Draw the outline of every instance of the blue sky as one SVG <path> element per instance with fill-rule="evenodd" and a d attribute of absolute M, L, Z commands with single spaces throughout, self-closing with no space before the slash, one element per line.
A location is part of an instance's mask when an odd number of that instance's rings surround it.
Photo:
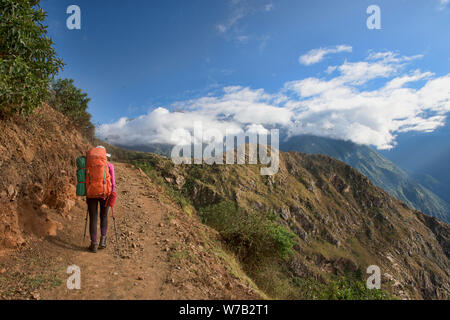
<path fill-rule="evenodd" d="M 112 132 L 131 137 L 145 137 L 154 142 L 174 128 L 169 126 L 161 129 L 156 122 L 176 123 L 205 117 L 206 111 L 217 106 L 219 110 L 224 104 L 243 105 L 231 115 L 236 121 L 229 125 L 241 124 L 261 126 L 276 125 L 292 126 L 292 117 L 305 124 L 300 128 L 291 128 L 293 134 L 308 131 L 306 125 L 332 127 L 326 135 L 374 145 L 383 148 L 394 145 L 392 136 L 408 134 L 402 128 L 415 126 L 414 132 L 435 130 L 443 125 L 450 94 L 440 97 L 441 108 L 427 107 L 419 112 L 427 115 L 419 119 L 408 110 L 389 120 L 408 118 L 403 125 L 384 126 L 381 119 L 374 114 L 369 120 L 364 115 L 354 120 L 357 125 L 352 131 L 345 130 L 353 120 L 349 113 L 335 110 L 324 115 L 323 105 L 328 103 L 329 85 L 341 81 L 337 90 L 358 90 L 357 95 L 349 98 L 352 103 L 386 85 L 390 80 L 420 73 L 416 80 L 408 83 L 407 88 L 419 89 L 434 79 L 444 78 L 432 88 L 437 92 L 445 87 L 450 68 L 450 13 L 449 4 L 441 0 L 373 0 L 307 1 L 289 0 L 165 1 L 99 1 L 83 1 L 47 0 L 40 3 L 48 13 L 49 36 L 54 40 L 56 49 L 67 65 L 60 76 L 75 79 L 76 85 L 86 91 L 92 100 L 89 109 L 96 124 L 110 124 L 101 131 L 105 136 Z M 368 67 L 392 68 L 378 73 L 363 81 L 359 79 L 344 80 L 344 68 Z M 68 30 L 65 25 L 67 7 L 73 3 L 81 7 L 81 30 Z M 366 8 L 375 3 L 381 8 L 381 30 L 369 30 L 366 26 Z M 328 54 L 319 62 L 309 65 L 302 64 L 298 58 L 321 48 L 325 50 L 343 51 Z M 322 100 L 305 93 L 305 78 L 326 83 L 326 91 L 320 93 Z M 385 98 L 388 102 L 396 105 L 407 104 L 413 99 L 419 106 L 426 95 L 416 91 L 401 101 L 393 100 L 404 91 L 398 91 Z M 315 104 L 315 111 L 295 118 L 306 103 Z M 370 60 L 369 55 L 381 52 L 395 54 L 381 60 Z M 258 115 L 259 110 L 266 116 L 252 123 L 246 113 L 253 112 Z M 185 117 L 171 113 L 178 108 L 184 108 L 191 111 Z M 118 121 L 122 117 L 139 119 L 132 125 Z M 341 75 L 325 72 L 329 67 L 337 67 Z M 352 50 L 336 50 L 337 46 L 347 46 Z M 366 132 L 360 137 L 355 137 L 355 130 Z M 277 100 L 284 95 L 289 98 L 281 103 Z M 215 101 L 204 103 L 207 97 L 213 97 Z M 364 110 L 368 115 L 371 109 L 369 105 Z M 431 119 L 437 113 L 441 117 Z M 278 121 L 268 121 L 272 117 Z M 217 122 L 217 113 L 213 120 Z"/>

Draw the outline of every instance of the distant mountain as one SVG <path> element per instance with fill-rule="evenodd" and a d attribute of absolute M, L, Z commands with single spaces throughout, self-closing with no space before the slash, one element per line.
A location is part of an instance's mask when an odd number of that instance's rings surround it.
<path fill-rule="evenodd" d="M 433 175 L 426 173 L 412 173 L 411 176 L 422 185 L 440 197 L 448 203 L 450 203 L 450 173 L 448 169 L 445 169 L 441 174 Z M 436 164 L 437 169 L 440 164 Z M 449 158 L 446 158 L 447 163 Z"/>
<path fill-rule="evenodd" d="M 381 152 L 385 157 L 403 168 L 417 181 L 450 204 L 450 124 L 448 124 L 432 133 L 418 133 L 406 135 L 398 137 L 398 146 L 392 150 Z"/>
<path fill-rule="evenodd" d="M 125 149 L 133 151 L 149 152 L 162 155 L 170 156 L 171 151 L 173 147 L 173 145 L 160 143 L 154 143 L 152 144 L 127 146 L 118 144 L 115 146 Z"/>
<path fill-rule="evenodd" d="M 446 222 L 450 222 L 450 199 L 444 200 L 440 195 L 444 192 L 432 192 L 435 191 L 441 191 L 446 188 L 442 186 L 442 182 L 437 180 L 430 176 L 424 176 L 418 174 L 414 176 L 410 175 L 405 171 L 376 151 L 365 145 L 359 145 L 352 142 L 309 135 L 302 135 L 293 137 L 287 140 L 280 137 L 280 151 L 296 151 L 311 154 L 323 154 L 342 161 L 353 167 L 369 178 L 374 184 L 380 187 L 396 198 L 404 202 L 411 207 L 430 215 L 437 217 Z M 155 144 L 148 145 L 125 146 L 121 145 L 120 147 L 130 150 L 154 153 L 169 156 L 173 146 L 166 144 Z"/>
<path fill-rule="evenodd" d="M 367 177 L 375 184 L 385 190 L 393 196 L 414 208 L 430 215 L 437 217 L 446 222 L 450 221 L 450 204 L 444 200 L 431 190 L 439 189 L 439 181 L 428 176 L 428 180 L 421 176 L 420 181 L 427 182 L 425 187 L 392 162 L 388 160 L 379 153 L 367 146 L 356 144 L 352 142 L 308 135 L 303 135 L 280 141 L 280 149 L 283 151 L 294 151 L 303 152 L 309 154 L 324 154 L 347 163 L 358 170 Z"/>

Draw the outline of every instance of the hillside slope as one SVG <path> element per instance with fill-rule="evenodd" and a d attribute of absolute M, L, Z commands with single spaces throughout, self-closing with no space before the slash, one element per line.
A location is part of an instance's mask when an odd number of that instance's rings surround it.
<path fill-rule="evenodd" d="M 75 299 L 252 299 L 260 297 L 252 286 L 251 282 L 238 278 L 243 272 L 231 264 L 232 258 L 221 250 L 219 242 L 215 243 L 217 235 L 193 218 L 188 217 L 155 185 L 142 173 L 131 165 L 115 163 L 117 178 L 117 189 L 119 196 L 115 212 L 120 240 L 121 256 L 116 254 L 111 220 L 109 231 L 110 242 L 107 249 L 94 254 L 87 251 L 88 239 L 83 243 L 84 220 L 86 205 L 82 199 L 69 211 L 66 218 L 50 210 L 49 215 L 65 227 L 57 235 L 46 239 L 35 239 L 36 243 L 14 254 L 7 260 L 0 259 L 0 269 L 5 268 L 6 272 L 0 276 L 3 287 L 3 298 Z M 67 278 L 66 269 L 70 265 L 77 265 L 81 268 L 82 290 L 68 290 L 64 283 Z M 26 284 L 40 282 L 36 289 Z M 18 280 L 25 277 L 26 281 Z"/>
<path fill-rule="evenodd" d="M 391 195 L 404 202 L 411 207 L 433 216 L 437 217 L 446 222 L 450 222 L 450 202 L 447 201 L 446 194 L 448 187 L 441 183 L 437 184 L 423 176 L 419 175 L 409 175 L 402 169 L 379 153 L 367 146 L 362 145 L 358 145 L 353 142 L 309 135 L 302 135 L 280 140 L 280 150 L 285 152 L 294 151 L 310 154 L 323 154 L 344 162 L 355 168 L 370 179 L 373 183 L 386 191 Z M 158 144 L 128 146 L 120 146 L 123 148 L 145 152 L 151 152 L 165 156 L 169 156 L 173 146 L 166 144 Z M 443 166 L 435 165 L 436 169 Z M 446 176 L 446 172 L 440 175 Z"/>
<path fill-rule="evenodd" d="M 252 165 L 174 166 L 169 159 L 154 155 L 153 159 L 137 162 L 150 175 L 161 174 L 174 189 L 183 193 L 199 212 L 212 206 L 218 213 L 223 202 L 231 202 L 242 208 L 250 215 L 264 216 L 268 212 L 276 212 L 278 216 L 277 222 L 296 234 L 295 255 L 287 261 L 280 261 L 280 277 L 289 283 L 290 287 L 294 292 L 299 278 L 328 279 L 334 275 L 359 275 L 371 264 L 378 265 L 382 270 L 384 288 L 399 297 L 407 298 L 446 299 L 450 297 L 449 257 L 450 225 L 410 208 L 371 183 L 368 179 L 350 166 L 326 156 L 301 154 L 296 152 L 288 152 L 280 155 L 280 171 L 274 176 L 260 176 L 258 166 Z M 271 281 L 259 272 L 249 268 L 246 272 L 251 275 L 261 289 L 270 290 L 265 284 Z"/>
<path fill-rule="evenodd" d="M 426 213 L 437 217 L 446 222 L 450 222 L 450 207 L 448 203 L 430 190 L 413 179 L 403 170 L 377 152 L 373 150 L 368 146 L 358 145 L 349 141 L 344 141 L 314 136 L 305 135 L 290 138 L 286 141 L 280 142 L 280 149 L 284 151 L 296 151 L 311 154 L 324 154 L 347 163 L 369 178 L 373 183 L 387 191 L 388 193 L 412 207 Z"/>
<path fill-rule="evenodd" d="M 86 144 L 68 119 L 47 105 L 44 105 L 28 117 L 14 116 L 7 120 L 0 120 L 1 129 L 0 136 L 0 189 L 0 250 L 6 248 L 15 248 L 23 244 L 27 244 L 27 234 L 36 234 L 40 236 L 53 235 L 60 226 L 47 217 L 45 210 L 49 208 L 55 210 L 64 216 L 75 204 L 75 193 L 73 169 L 73 160 L 87 148 Z"/>
<path fill-rule="evenodd" d="M 6 191 L 1 193 L 0 298 L 67 299 L 128 299 L 139 298 L 251 299 L 264 297 L 293 299 L 306 298 L 360 299 L 383 297 L 364 288 L 366 266 L 376 264 L 382 269 L 382 289 L 400 298 L 446 299 L 450 297 L 449 279 L 450 231 L 449 225 L 411 209 L 371 183 L 368 179 L 350 166 L 326 156 L 313 156 L 293 152 L 280 154 L 280 171 L 274 176 L 261 176 L 257 165 L 215 165 L 175 166 L 170 159 L 150 153 L 135 153 L 107 146 L 114 159 L 125 158 L 136 165 L 117 163 L 118 200 L 116 210 L 122 256 L 115 255 L 111 220 L 109 227 L 109 248 L 95 255 L 84 251 L 87 244 L 82 242 L 86 206 L 83 200 L 74 198 L 74 159 L 89 147 L 66 118 L 46 105 L 31 117 L 2 120 L 0 173 L 6 178 L 1 181 Z M 82 269 L 82 291 L 70 291 L 65 288 L 66 268 L 74 263 Z"/>
<path fill-rule="evenodd" d="M 219 234 L 199 222 L 196 216 L 188 216 L 156 185 L 144 174 L 131 165 L 116 163 L 117 188 L 118 198 L 115 210 L 120 239 L 121 256 L 115 254 L 113 224 L 110 219 L 108 248 L 95 254 L 87 252 L 88 238 L 83 242 L 86 205 L 83 199 L 76 198 L 74 185 L 75 159 L 89 147 L 68 120 L 59 113 L 47 106 L 43 106 L 27 119 L 17 118 L 2 122 L 4 130 L 0 134 L 0 146 L 2 153 L 0 172 L 5 178 L 1 180 L 2 187 L 9 191 L 2 194 L 0 215 L 0 299 L 238 299 L 256 299 L 264 296 L 240 268 L 235 258 L 222 248 Z M 74 264 L 81 268 L 82 290 L 70 290 L 66 289 L 67 267 Z"/>

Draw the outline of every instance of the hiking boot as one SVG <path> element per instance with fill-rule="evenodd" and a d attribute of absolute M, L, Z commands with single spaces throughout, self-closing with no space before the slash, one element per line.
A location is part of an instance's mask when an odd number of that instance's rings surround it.
<path fill-rule="evenodd" d="M 95 253 L 97 252 L 97 244 L 93 242 L 91 242 L 91 244 L 88 249 L 90 252 Z"/>
<path fill-rule="evenodd" d="M 100 238 L 100 243 L 98 249 L 105 249 L 106 247 L 106 236 Z"/>

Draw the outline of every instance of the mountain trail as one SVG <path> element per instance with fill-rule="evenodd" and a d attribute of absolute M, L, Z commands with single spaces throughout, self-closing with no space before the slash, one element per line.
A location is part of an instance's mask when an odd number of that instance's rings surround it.
<path fill-rule="evenodd" d="M 260 297 L 251 287 L 250 282 L 243 281 L 233 272 L 229 272 L 226 261 L 217 254 L 218 249 L 208 243 L 202 235 L 211 231 L 181 210 L 163 191 L 161 187 L 151 182 L 150 178 L 132 165 L 115 162 L 117 190 L 118 197 L 114 209 L 121 253 L 120 257 L 116 252 L 113 223 L 110 210 L 108 220 L 108 244 L 106 249 L 93 253 L 86 250 L 90 240 L 87 230 L 86 240 L 82 242 L 86 212 L 86 202 L 80 198 L 66 217 L 54 212 L 48 216 L 61 227 L 56 236 L 36 239 L 30 246 L 11 255 L 7 260 L 0 258 L 0 285 L 2 273 L 7 274 L 9 279 L 16 279 L 16 285 L 8 292 L 0 294 L 0 298 L 18 297 L 36 299 L 249 299 Z M 73 265 L 79 266 L 81 277 L 81 290 L 68 289 L 65 282 L 69 277 L 67 268 Z"/>

